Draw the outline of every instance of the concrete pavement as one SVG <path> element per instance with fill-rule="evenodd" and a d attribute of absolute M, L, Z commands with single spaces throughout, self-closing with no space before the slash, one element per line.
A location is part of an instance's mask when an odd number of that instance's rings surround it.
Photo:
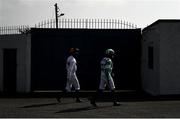
<path fill-rule="evenodd" d="M 60 118 L 70 117 L 87 118 L 106 118 L 104 117 L 113 118 L 124 118 L 129 117 L 127 118 L 136 117 L 141 118 L 141 117 L 145 118 L 150 117 L 158 117 L 156 118 L 166 117 L 171 118 L 176 117 L 180 117 L 180 99 L 176 97 L 157 97 L 159 98 L 152 97 L 154 98 L 147 97 L 143 99 L 142 98 L 136 98 L 130 97 L 133 99 L 123 98 L 119 98 L 121 103 L 121 106 L 112 106 L 112 103 L 107 100 L 97 102 L 97 103 L 99 107 L 97 108 L 93 108 L 86 97 L 80 98 L 84 101 L 81 103 L 75 103 L 75 99 L 70 97 L 68 97 L 62 98 L 62 103 L 58 103 L 54 97 L 1 97 L 0 100 L 0 118 L 12 117 L 13 118 L 27 118 L 25 117 L 32 118 L 55 118 L 53 117 Z"/>

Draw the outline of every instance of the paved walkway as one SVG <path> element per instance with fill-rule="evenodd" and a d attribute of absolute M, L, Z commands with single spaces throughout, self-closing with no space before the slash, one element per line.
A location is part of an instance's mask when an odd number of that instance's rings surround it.
<path fill-rule="evenodd" d="M 0 118 L 10 117 L 15 118 L 20 118 L 20 117 L 24 118 L 28 117 L 29 118 L 39 118 L 39 117 L 43 118 L 47 117 L 51 118 L 55 117 L 57 118 L 72 117 L 84 118 L 91 117 L 91 118 L 96 117 L 96 118 L 100 117 L 102 118 L 107 117 L 111 118 L 120 117 L 124 118 L 127 117 L 139 117 L 137 118 L 144 117 L 142 118 L 151 117 L 158 117 L 156 118 L 167 117 L 171 118 L 174 117 L 180 117 L 180 100 L 176 99 L 166 100 L 127 100 L 125 99 L 121 101 L 121 106 L 116 107 L 112 106 L 112 102 L 98 102 L 99 107 L 97 108 L 92 107 L 87 99 L 88 98 L 82 98 L 83 102 L 81 103 L 75 103 L 75 99 L 73 98 L 64 98 L 62 99 L 62 103 L 57 103 L 56 99 L 51 97 L 52 98 L 29 98 L 31 97 L 25 98 L 10 98 L 2 97 L 4 98 L 0 98 Z"/>

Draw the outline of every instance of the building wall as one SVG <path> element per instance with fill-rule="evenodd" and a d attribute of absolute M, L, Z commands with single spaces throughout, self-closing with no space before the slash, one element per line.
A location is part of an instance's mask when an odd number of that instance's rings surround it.
<path fill-rule="evenodd" d="M 28 35 L 23 35 L 20 34 L 16 35 L 1 35 L 0 38 L 0 91 L 3 92 L 3 50 L 4 48 L 8 49 L 15 48 L 17 49 L 17 73 L 16 88 L 16 92 L 29 92 L 30 90 L 30 67 L 31 63 L 30 59 L 30 55 L 31 49 L 30 51 L 31 45 L 30 41 L 31 43 L 30 37 L 32 36 Z"/>
<path fill-rule="evenodd" d="M 169 94 L 180 94 L 180 21 L 176 20 L 174 21 L 164 21 L 160 22 L 160 32 L 161 36 L 160 43 L 160 94 L 164 95 Z"/>
<path fill-rule="evenodd" d="M 142 88 L 144 91 L 149 93 L 153 95 L 158 95 L 159 93 L 159 74 L 159 44 L 160 36 L 158 28 L 160 26 L 156 25 L 158 26 L 152 26 L 147 28 L 142 31 L 142 52 L 141 69 L 142 87 Z M 148 53 L 149 47 L 152 47 L 153 49 L 153 59 L 150 60 L 153 60 L 153 64 L 150 65 L 153 65 L 153 69 L 152 66 L 150 69 L 148 62 L 149 62 Z"/>

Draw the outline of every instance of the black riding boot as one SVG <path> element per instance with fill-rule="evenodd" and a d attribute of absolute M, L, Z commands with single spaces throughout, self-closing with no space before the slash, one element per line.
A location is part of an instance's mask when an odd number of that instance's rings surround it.
<path fill-rule="evenodd" d="M 90 103 L 95 107 L 97 107 L 96 100 L 100 97 L 102 96 L 103 90 L 98 90 L 95 95 L 96 96 L 94 96 L 90 99 Z"/>
<path fill-rule="evenodd" d="M 56 98 L 59 103 L 61 103 L 61 98 L 65 96 L 67 92 L 66 90 L 63 90 L 61 94 L 59 96 L 59 92 L 58 95 Z"/>
<path fill-rule="evenodd" d="M 80 97 L 79 94 L 79 90 L 77 90 L 75 91 L 76 95 L 76 102 L 78 103 L 83 102 L 78 98 Z"/>
<path fill-rule="evenodd" d="M 111 90 L 112 98 L 113 106 L 120 106 L 120 104 L 117 100 L 117 99 L 116 95 L 115 90 Z"/>

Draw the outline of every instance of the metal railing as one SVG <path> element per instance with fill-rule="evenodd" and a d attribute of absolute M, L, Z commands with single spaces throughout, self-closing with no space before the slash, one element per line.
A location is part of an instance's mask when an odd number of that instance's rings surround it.
<path fill-rule="evenodd" d="M 132 23 L 120 20 L 114 19 L 59 19 L 58 24 L 58 28 L 60 29 L 64 28 L 62 29 L 137 29 L 137 25 L 136 25 Z M 10 26 L 0 27 L 0 35 L 9 34 L 22 34 L 29 33 L 30 31 L 30 27 L 26 25 L 22 25 L 24 26 Z M 37 23 L 39 24 L 35 24 L 35 28 L 56 28 L 56 24 L 55 19 L 49 19 L 51 20 L 47 20 Z"/>
<path fill-rule="evenodd" d="M 114 19 L 59 19 L 58 22 L 58 28 L 65 28 L 70 29 L 74 28 L 79 29 L 136 29 L 137 27 L 138 26 L 132 23 L 120 20 Z M 47 20 L 37 23 L 39 24 L 35 24 L 35 28 L 56 28 L 56 23 L 55 19 L 49 19 L 51 20 Z"/>
<path fill-rule="evenodd" d="M 0 35 L 13 34 L 24 34 L 29 32 L 30 31 L 30 27 L 26 25 L 27 26 L 24 25 L 22 26 L 10 26 L 0 27 Z"/>

